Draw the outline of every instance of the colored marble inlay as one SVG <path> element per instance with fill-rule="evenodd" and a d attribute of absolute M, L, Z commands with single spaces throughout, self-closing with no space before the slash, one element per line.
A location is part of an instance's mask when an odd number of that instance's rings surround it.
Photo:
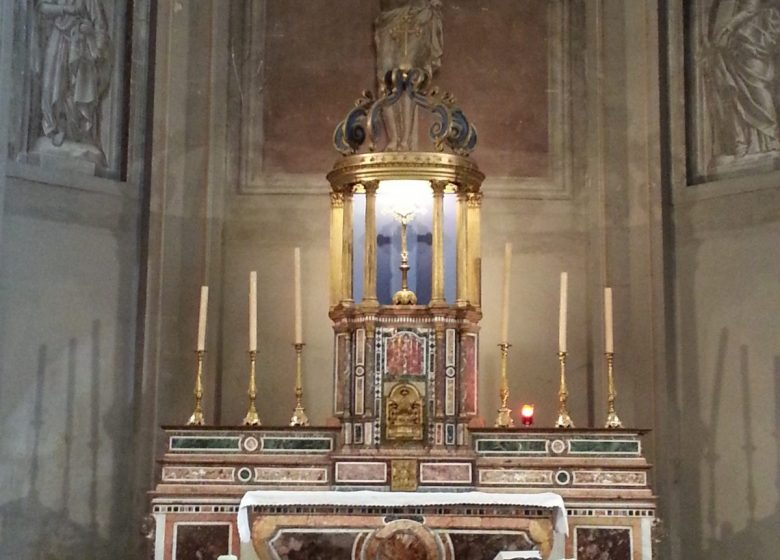
<path fill-rule="evenodd" d="M 573 439 L 569 441 L 569 454 L 616 454 L 623 455 L 628 454 L 635 455 L 639 455 L 641 451 L 640 442 L 637 440 L 606 440 L 584 439 L 579 440 Z"/>
<path fill-rule="evenodd" d="M 282 560 L 309 560 L 314 559 L 351 560 L 353 546 L 359 533 L 353 530 L 333 529 L 317 529 L 313 530 L 301 529 L 280 529 L 268 543 L 275 554 L 274 558 L 278 558 Z"/>
<path fill-rule="evenodd" d="M 467 484 L 471 484 L 472 480 L 472 467 L 470 463 L 422 463 L 420 466 L 420 482 L 423 484 L 430 483 Z"/>
<path fill-rule="evenodd" d="M 230 546 L 230 532 L 231 528 L 229 524 L 189 524 L 177 523 L 175 527 L 175 560 L 217 560 L 219 556 L 231 553 Z"/>
<path fill-rule="evenodd" d="M 522 551 L 534 550 L 534 543 L 525 532 L 493 531 L 474 531 L 462 532 L 450 531 L 443 536 L 451 541 L 455 560 L 466 559 L 491 559 L 496 557 L 499 552 Z"/>
<path fill-rule="evenodd" d="M 335 478 L 337 483 L 377 483 L 382 484 L 386 482 L 387 478 L 387 464 L 383 462 L 337 462 L 335 468 Z"/>
<path fill-rule="evenodd" d="M 520 455 L 529 454 L 547 454 L 547 440 L 541 439 L 478 439 L 476 442 L 476 452 L 486 454 L 516 454 Z"/>
<path fill-rule="evenodd" d="M 202 453 L 207 453 L 211 452 L 215 453 L 236 452 L 241 450 L 240 443 L 240 437 L 220 436 L 202 436 L 171 436 L 169 442 L 169 447 L 170 451 L 175 452 L 179 451 L 184 452 L 191 452 L 196 451 Z"/>
<path fill-rule="evenodd" d="M 504 469 L 481 469 L 479 472 L 479 483 L 486 485 L 552 485 L 553 481 L 553 475 L 552 471 L 546 470 Z"/>
<path fill-rule="evenodd" d="M 577 560 L 600 560 L 604 559 L 615 560 L 631 560 L 631 528 L 583 527 L 577 527 L 575 537 Z"/>
<path fill-rule="evenodd" d="M 328 472 L 326 468 L 320 467 L 305 467 L 301 468 L 293 467 L 289 468 L 285 467 L 255 467 L 254 482 L 261 483 L 314 484 L 327 483 L 328 479 Z"/>
<path fill-rule="evenodd" d="M 606 471 L 591 470 L 587 471 L 574 471 L 574 485 L 597 486 L 646 486 L 647 481 L 646 473 L 642 471 Z"/>
<path fill-rule="evenodd" d="M 281 437 L 272 437 L 266 436 L 261 438 L 263 451 L 284 453 L 291 452 L 299 452 L 322 453 L 331 451 L 333 446 L 332 439 L 328 438 L 314 437 L 309 438 Z"/>
<path fill-rule="evenodd" d="M 178 466 L 167 466 L 162 469 L 162 478 L 163 482 L 221 482 L 233 483 L 235 479 L 235 469 L 231 467 Z"/>

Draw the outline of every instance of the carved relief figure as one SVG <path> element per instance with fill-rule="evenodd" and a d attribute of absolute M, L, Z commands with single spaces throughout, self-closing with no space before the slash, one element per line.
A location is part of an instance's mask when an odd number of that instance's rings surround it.
<path fill-rule="evenodd" d="M 385 79 L 389 71 L 399 68 L 403 70 L 414 68 L 422 69 L 431 77 L 440 66 L 443 52 L 443 32 L 440 0 L 381 0 L 382 12 L 375 21 L 375 42 L 377 54 L 377 74 L 380 90 L 385 88 Z M 397 105 L 386 107 L 383 114 L 389 141 L 386 149 L 390 151 L 400 150 L 405 151 L 412 149 L 416 130 L 416 106 L 408 96 L 404 96 Z"/>
<path fill-rule="evenodd" d="M 708 31 L 709 53 L 706 62 L 713 92 L 715 118 L 713 155 L 741 158 L 749 154 L 767 153 L 780 149 L 775 95 L 777 86 L 775 62 L 780 38 L 780 0 L 716 0 L 710 10 L 710 26 Z"/>
<path fill-rule="evenodd" d="M 423 400 L 421 394 L 413 385 L 405 384 L 398 384 L 388 394 L 386 411 L 387 439 L 398 439 L 421 440 L 423 435 Z"/>
<path fill-rule="evenodd" d="M 108 89 L 112 64 L 110 40 L 107 21 L 101 0 L 38 0 L 36 6 L 39 17 L 40 40 L 36 44 L 41 50 L 38 56 L 33 56 L 33 70 L 40 82 L 40 103 L 42 136 L 36 144 L 36 150 L 53 148 L 103 164 L 106 160 L 99 142 L 99 126 L 100 104 Z"/>

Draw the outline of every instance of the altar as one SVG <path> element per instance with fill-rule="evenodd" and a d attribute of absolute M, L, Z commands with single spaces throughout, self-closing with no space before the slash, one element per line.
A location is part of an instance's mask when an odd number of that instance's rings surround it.
<path fill-rule="evenodd" d="M 568 531 L 565 508 L 559 495 L 552 493 L 529 494 L 473 492 L 436 492 L 427 493 L 360 491 L 347 492 L 333 491 L 250 491 L 242 499 L 239 511 L 238 528 L 242 542 L 251 541 L 261 560 L 290 556 L 340 559 L 383 558 L 403 550 L 405 559 L 412 560 L 434 558 L 449 560 L 457 558 L 490 558 L 505 550 L 540 550 L 545 558 L 550 558 L 554 532 L 564 538 Z M 289 555 L 294 547 L 297 555 Z"/>
<path fill-rule="evenodd" d="M 450 95 L 431 85 L 436 63 L 429 44 L 421 44 L 435 11 L 422 16 L 412 5 L 385 12 L 376 25 L 394 21 L 392 29 L 375 36 L 381 43 L 405 36 L 404 50 L 378 43 L 380 86 L 376 95 L 366 91 L 335 130 L 334 145 L 342 154 L 326 177 L 330 185 L 330 284 L 328 316 L 333 330 L 333 355 L 318 357 L 317 364 L 332 364 L 332 416 L 328 426 L 310 426 L 302 371 L 305 346 L 301 317 L 301 251 L 294 251 L 295 378 L 289 426 L 264 427 L 257 406 L 257 357 L 279 349 L 258 347 L 256 274 L 250 273 L 247 403 L 244 426 L 207 426 L 202 404 L 207 290 L 204 286 L 199 324 L 193 412 L 186 426 L 164 426 L 166 447 L 160 454 L 160 475 L 150 500 L 155 523 L 155 560 L 216 560 L 217 555 L 242 553 L 242 560 L 370 559 L 423 560 L 489 560 L 505 552 L 535 552 L 545 560 L 575 557 L 579 560 L 651 560 L 656 506 L 642 443 L 643 430 L 624 428 L 617 412 L 612 339 L 611 291 L 605 290 L 607 411 L 604 428 L 577 429 L 569 413 L 566 364 L 567 274 L 562 272 L 559 323 L 557 420 L 553 427 L 533 428 L 533 410 L 524 409 L 520 420 L 509 396 L 509 359 L 512 337 L 509 315 L 511 244 L 506 245 L 500 339 L 500 386 L 495 388 L 496 410 L 478 411 L 482 294 L 481 219 L 484 175 L 470 155 L 477 142 L 476 129 Z M 428 118 L 431 151 L 418 151 L 418 121 Z"/>

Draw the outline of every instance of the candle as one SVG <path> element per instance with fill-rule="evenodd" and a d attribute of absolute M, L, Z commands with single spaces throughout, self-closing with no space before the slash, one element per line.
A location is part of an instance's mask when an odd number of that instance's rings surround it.
<path fill-rule="evenodd" d="M 206 322 L 207 316 L 208 292 L 208 286 L 201 286 L 201 293 L 198 328 L 197 351 L 205 351 Z"/>
<path fill-rule="evenodd" d="M 521 409 L 521 421 L 524 426 L 529 426 L 533 424 L 534 414 L 534 408 L 535 408 L 533 404 L 524 404 Z"/>
<path fill-rule="evenodd" d="M 301 292 L 301 273 L 300 252 L 300 248 L 296 247 L 294 251 L 294 280 L 295 302 L 295 344 L 303 344 L 302 331 L 302 315 Z"/>
<path fill-rule="evenodd" d="M 249 288 L 249 351 L 257 351 L 257 271 L 250 271 Z"/>
<path fill-rule="evenodd" d="M 562 272 L 560 280 L 560 298 L 559 321 L 559 352 L 563 353 L 567 352 L 567 300 L 568 278 L 567 272 Z"/>
<path fill-rule="evenodd" d="M 605 329 L 605 353 L 614 353 L 613 324 L 613 312 L 612 289 L 608 286 L 604 291 L 605 299 L 604 315 Z"/>
<path fill-rule="evenodd" d="M 508 341 L 509 304 L 510 277 L 511 265 L 512 245 L 508 241 L 505 245 L 504 266 L 503 289 L 503 305 L 501 323 L 501 342 L 507 345 Z"/>

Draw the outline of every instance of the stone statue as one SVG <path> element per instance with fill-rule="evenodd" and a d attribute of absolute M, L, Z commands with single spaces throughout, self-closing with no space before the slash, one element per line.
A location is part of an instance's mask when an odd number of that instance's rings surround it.
<path fill-rule="evenodd" d="M 775 101 L 775 92 L 777 85 L 775 62 L 779 50 L 780 32 L 780 0 L 726 0 L 713 4 L 712 20 L 713 24 L 709 32 L 710 52 L 707 62 L 712 83 L 716 119 L 715 137 L 719 144 L 715 149 L 716 155 L 727 154 L 740 159 L 749 154 L 758 154 L 780 150 L 780 139 Z"/>
<path fill-rule="evenodd" d="M 105 166 L 105 157 L 99 140 L 100 106 L 109 86 L 112 64 L 111 48 L 106 16 L 100 0 L 37 0 L 38 26 L 40 37 L 35 46 L 42 50 L 33 59 L 33 70 L 40 86 L 40 109 L 42 135 L 32 151 L 51 152 L 83 158 Z"/>
<path fill-rule="evenodd" d="M 385 88 L 385 80 L 388 73 L 395 69 L 408 70 L 412 68 L 418 68 L 425 71 L 430 78 L 440 66 L 443 49 L 443 33 L 440 0 L 382 0 L 382 12 L 375 21 L 375 40 L 377 55 L 377 76 L 381 91 Z M 397 105 L 385 107 L 383 116 L 389 140 L 387 150 L 412 150 L 416 134 L 417 108 L 409 97 L 404 95 Z"/>

